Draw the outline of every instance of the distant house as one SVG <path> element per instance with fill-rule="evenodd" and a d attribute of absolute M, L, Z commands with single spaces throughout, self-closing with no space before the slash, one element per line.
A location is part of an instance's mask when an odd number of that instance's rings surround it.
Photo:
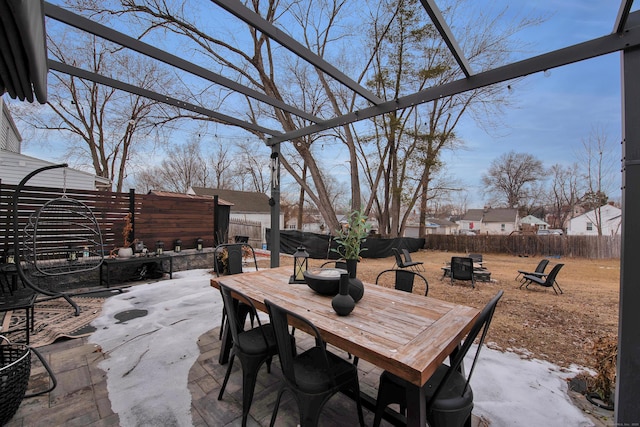
<path fill-rule="evenodd" d="M 622 210 L 610 204 L 608 204 L 596 209 L 583 214 L 571 219 L 567 228 L 567 235 L 598 235 L 597 223 L 601 223 L 602 235 L 621 235 L 621 217 Z"/>
<path fill-rule="evenodd" d="M 476 234 L 490 234 L 507 235 L 514 231 L 518 230 L 519 217 L 517 209 L 505 208 L 485 208 L 483 209 L 469 209 L 459 222 L 459 227 L 458 232 L 461 234 L 475 233 Z"/>
<path fill-rule="evenodd" d="M 527 215 L 520 220 L 520 231 L 527 232 L 531 232 L 535 233 L 539 230 L 544 230 L 549 228 L 549 224 L 546 222 L 532 215 Z"/>
<path fill-rule="evenodd" d="M 271 228 L 271 207 L 269 204 L 269 197 L 263 193 L 199 187 L 192 187 L 186 192 L 189 194 L 212 197 L 217 196 L 222 199 L 233 204 L 230 210 L 230 218 L 248 221 L 259 222 L 262 228 L 261 233 L 263 240 L 266 234 L 266 229 Z M 284 229 L 284 213 L 280 212 L 279 225 L 280 229 Z"/>
<path fill-rule="evenodd" d="M 14 122 L 7 106 L 0 96 L 0 181 L 4 184 L 16 185 L 29 173 L 42 167 L 54 165 L 55 163 L 21 154 L 21 146 L 22 138 Z M 109 179 L 96 176 L 92 173 L 70 168 L 61 168 L 43 172 L 30 179 L 27 185 L 55 188 L 65 188 L 84 190 L 95 190 L 101 188 L 110 187 L 111 183 Z"/>

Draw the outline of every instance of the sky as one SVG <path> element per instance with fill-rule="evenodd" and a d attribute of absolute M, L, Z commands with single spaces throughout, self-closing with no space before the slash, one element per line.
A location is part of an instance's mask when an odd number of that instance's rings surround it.
<path fill-rule="evenodd" d="M 100 317 L 91 324 L 98 329 L 89 338 L 90 342 L 100 346 L 106 356 L 99 366 L 107 374 L 107 388 L 113 411 L 118 414 L 121 426 L 162 425 L 192 426 L 190 410 L 191 396 L 187 386 L 189 371 L 199 355 L 197 339 L 205 332 L 219 325 L 223 303 L 219 292 L 210 286 L 211 275 L 205 270 L 190 270 L 174 273 L 173 279 L 132 287 L 128 292 L 111 297 L 106 300 Z M 543 425 L 550 427 L 559 426 L 589 426 L 594 425 L 571 401 L 567 393 L 567 380 L 586 369 L 578 367 L 562 368 L 547 362 L 534 359 L 526 360 L 512 352 L 490 349 L 490 344 L 482 349 L 471 383 L 474 394 L 474 414 L 490 420 L 492 427 Z M 120 312 L 134 309 L 148 310 L 148 315 L 121 322 L 115 316 Z M 464 363 L 471 366 L 471 358 Z M 468 356 L 473 358 L 473 347 Z"/>
<path fill-rule="evenodd" d="M 482 207 L 486 198 L 482 193 L 481 180 L 493 160 L 510 151 L 531 153 L 547 166 L 557 163 L 568 165 L 575 161 L 583 140 L 588 139 L 591 131 L 597 129 L 604 133 L 614 150 L 620 150 L 621 131 L 620 54 L 616 53 L 551 70 L 545 75 L 538 73 L 513 84 L 509 95 L 514 104 L 501 118 L 502 126 L 488 133 L 469 117 L 460 123 L 456 133 L 465 142 L 465 148 L 445 154 L 444 159 L 448 173 L 468 189 L 468 208 Z M 612 33 L 619 5 L 619 1 L 605 0 L 576 0 L 559 2 L 552 0 L 526 0 L 515 2 L 508 0 L 484 0 L 488 12 L 507 7 L 507 15 L 528 12 L 548 19 L 540 25 L 517 34 L 518 39 L 527 44 L 527 48 L 516 54 L 516 59 L 522 59 Z M 330 170 L 339 179 L 347 177 L 346 154 L 333 148 L 327 152 L 327 160 L 339 165 Z M 54 149 L 45 150 L 37 144 L 27 144 L 23 153 L 37 157 L 44 155 L 48 157 L 63 156 Z M 248 133 L 232 128 L 216 125 L 215 133 L 235 140 L 246 138 Z M 265 164 L 268 164 L 268 150 L 264 150 Z"/>
<path fill-rule="evenodd" d="M 547 74 L 539 73 L 527 77 L 512 85 L 511 98 L 515 105 L 502 116 L 503 127 L 488 134 L 470 119 L 464 120 L 457 132 L 466 144 L 466 149 L 447 155 L 449 172 L 463 179 L 471 190 L 469 201 L 476 208 L 483 205 L 481 180 L 493 160 L 510 151 L 529 153 L 542 161 L 545 168 L 554 164 L 570 165 L 575 162 L 581 151 L 583 141 L 588 139 L 593 130 L 602 130 L 613 151 L 617 149 L 616 158 L 620 158 L 621 122 L 621 104 L 620 53 L 616 53 L 549 70 Z M 606 35 L 612 32 L 618 10 L 618 1 L 530 1 L 515 3 L 530 8 L 549 18 L 543 24 L 520 33 L 519 38 L 531 45 L 531 50 L 524 53 L 522 59 Z M 509 5 L 509 1 L 497 1 Z"/>

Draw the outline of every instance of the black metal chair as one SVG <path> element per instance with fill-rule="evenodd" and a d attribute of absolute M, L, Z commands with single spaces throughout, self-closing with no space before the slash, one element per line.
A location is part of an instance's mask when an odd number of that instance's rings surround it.
<path fill-rule="evenodd" d="M 535 284 L 543 287 L 552 288 L 557 295 L 558 293 L 563 294 L 562 290 L 557 282 L 557 275 L 560 270 L 565 264 L 556 264 L 549 273 L 545 278 L 545 276 L 531 275 L 525 275 L 523 278 L 525 287 L 528 288 L 530 284 Z"/>
<path fill-rule="evenodd" d="M 500 290 L 483 309 L 463 343 L 450 356 L 450 365 L 441 364 L 422 388 L 425 395 L 428 425 L 432 427 L 447 426 L 471 426 L 471 414 L 473 406 L 473 393 L 469 383 L 490 325 L 497 304 L 504 292 Z M 404 380 L 391 373 L 385 371 L 381 374 L 376 407 L 376 411 L 373 425 L 377 427 L 387 406 L 393 403 L 399 404 L 401 408 L 406 408 L 406 390 L 409 384 Z M 472 366 L 465 377 L 462 367 L 463 360 L 479 334 L 480 336 Z"/>
<path fill-rule="evenodd" d="M 316 327 L 308 320 L 303 317 L 269 301 L 265 300 L 275 334 L 284 381 L 280 389 L 276 400 L 270 425 L 274 425 L 276 420 L 279 406 L 283 393 L 287 390 L 291 391 L 298 405 L 300 417 L 300 423 L 301 427 L 317 426 L 322 409 L 331 396 L 342 390 L 349 390 L 353 395 L 356 402 L 360 425 L 364 427 L 364 422 L 361 403 L 357 367 L 353 364 L 326 350 L 326 345 Z M 315 338 L 315 346 L 297 355 L 295 345 L 292 341 L 288 326 L 288 318 L 293 319 Z"/>
<path fill-rule="evenodd" d="M 544 276 L 545 275 L 544 271 L 548 265 L 549 261 L 548 259 L 542 259 L 538 264 L 536 268 L 533 272 L 531 272 L 524 270 L 518 270 L 518 274 L 514 280 L 518 280 L 522 275 L 521 281 L 523 285 L 526 282 L 523 278 L 523 276 L 528 275 Z"/>
<path fill-rule="evenodd" d="M 452 257 L 450 265 L 450 272 L 451 284 L 453 284 L 454 280 L 471 281 L 473 289 L 475 286 L 475 281 L 474 272 L 473 259 L 469 257 Z"/>
<path fill-rule="evenodd" d="M 391 248 L 395 258 L 395 262 L 393 267 L 392 268 L 396 266 L 399 268 L 407 268 L 412 269 L 416 271 L 418 270 L 418 266 L 422 263 L 420 262 L 414 261 L 408 262 L 403 259 L 402 256 L 397 248 Z"/>
<path fill-rule="evenodd" d="M 388 275 L 395 275 L 394 286 L 395 289 L 407 292 L 412 293 L 417 280 L 419 282 L 424 284 L 425 290 L 424 295 L 427 296 L 429 288 L 427 279 L 420 273 L 414 271 L 399 269 L 387 269 L 378 274 L 375 282 L 377 286 L 380 282 L 389 280 Z"/>
<path fill-rule="evenodd" d="M 254 249 L 251 245 L 244 243 L 228 243 L 218 245 L 214 250 L 215 257 L 214 264 L 214 270 L 217 277 L 223 274 L 230 275 L 242 273 L 245 262 L 244 257 L 245 251 L 249 252 L 249 257 L 253 258 L 253 264 L 257 272 L 258 267 Z M 220 330 L 219 339 L 222 339 L 223 331 L 223 327 L 226 320 L 226 311 L 223 307 Z M 253 324 L 253 316 L 252 318 L 252 326 Z"/>
<path fill-rule="evenodd" d="M 278 353 L 272 325 L 261 323 L 253 303 L 243 294 L 224 285 L 220 284 L 220 290 L 227 315 L 227 326 L 232 334 L 233 344 L 226 374 L 217 399 L 221 401 L 232 370 L 235 356 L 237 356 L 241 363 L 243 376 L 243 402 L 242 427 L 246 426 L 248 416 L 251 405 L 258 372 L 263 363 L 267 362 L 267 368 L 270 373 L 271 358 Z M 237 308 L 239 302 L 252 313 L 253 313 L 259 325 L 249 330 L 244 330 L 244 322 L 245 316 Z"/>
<path fill-rule="evenodd" d="M 402 249 L 402 253 L 404 257 L 404 260 L 405 264 L 409 264 L 414 265 L 416 270 L 419 271 L 425 271 L 424 264 L 422 261 L 414 261 L 412 258 L 408 249 Z"/>

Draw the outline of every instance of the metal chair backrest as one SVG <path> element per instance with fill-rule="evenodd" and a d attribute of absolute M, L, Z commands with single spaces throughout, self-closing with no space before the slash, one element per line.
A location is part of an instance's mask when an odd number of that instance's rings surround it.
<path fill-rule="evenodd" d="M 447 387 L 447 382 L 454 372 L 458 371 L 466 355 L 477 337 L 481 333 L 472 365 L 467 374 L 465 386 L 462 391 L 461 396 L 465 393 L 469 385 L 470 380 L 474 370 L 482 347 L 496 308 L 498 302 L 504 293 L 501 289 L 483 309 L 470 330 L 464 341 L 453 357 L 446 373 L 433 395 L 432 399 L 427 404 L 427 413 L 432 403 L 436 401 L 440 392 Z"/>
<path fill-rule="evenodd" d="M 250 254 L 248 256 L 250 260 L 252 259 L 256 270 L 258 270 L 257 260 L 255 254 L 255 252 L 252 246 L 245 243 L 230 243 L 226 244 L 219 244 L 214 250 L 217 258 L 224 250 L 227 254 L 226 267 L 226 273 L 230 275 L 243 273 L 244 257 L 245 250 Z M 224 272 L 220 270 L 219 262 L 214 263 L 216 273 L 218 276 Z"/>
<path fill-rule="evenodd" d="M 548 259 L 544 259 L 540 261 L 535 270 L 536 273 L 544 273 L 544 271 L 546 268 L 549 262 L 549 260 Z"/>
<path fill-rule="evenodd" d="M 473 280 L 473 259 L 469 257 L 451 257 L 451 279 L 464 280 Z"/>
<path fill-rule="evenodd" d="M 396 263 L 398 267 L 403 268 L 405 267 L 405 264 L 400 253 L 397 248 L 392 248 L 392 251 L 396 260 Z"/>
<path fill-rule="evenodd" d="M 405 262 L 411 262 L 413 261 L 409 251 L 406 249 L 402 249 L 402 254 L 403 252 Z"/>
<path fill-rule="evenodd" d="M 291 337 L 289 330 L 289 318 L 295 319 L 298 329 L 302 329 L 315 338 L 315 346 L 320 348 L 321 357 L 314 362 L 324 367 L 323 371 L 327 373 L 327 378 L 333 388 L 336 385 L 335 378 L 331 373 L 329 361 L 326 350 L 326 345 L 315 325 L 307 319 L 299 315 L 273 303 L 268 300 L 264 300 L 269 314 L 271 324 L 273 328 L 277 344 L 279 357 L 283 374 L 289 383 L 298 386 L 299 381 L 294 370 L 294 360 L 296 352 L 294 341 Z"/>
<path fill-rule="evenodd" d="M 240 345 L 241 342 L 238 336 L 244 329 L 244 325 L 240 324 L 240 318 L 237 309 L 238 305 L 235 300 L 242 302 L 249 310 L 250 317 L 257 319 L 259 328 L 261 323 L 254 305 L 245 295 L 238 291 L 232 289 L 226 285 L 220 284 L 220 290 L 223 300 L 224 307 L 226 311 L 229 325 L 231 332 L 234 345 Z M 265 347 L 268 347 L 267 338 L 263 335 L 264 343 Z M 235 297 L 231 294 L 234 293 Z"/>
<path fill-rule="evenodd" d="M 559 271 L 564 265 L 565 264 L 556 264 L 547 276 L 545 282 L 542 286 L 549 287 L 553 287 L 554 284 L 556 280 L 556 277 Z"/>
<path fill-rule="evenodd" d="M 412 293 L 417 280 L 424 282 L 425 290 L 424 296 L 427 296 L 429 288 L 427 279 L 419 273 L 414 271 L 401 269 L 387 269 L 378 274 L 375 282 L 377 286 L 380 281 L 385 275 L 394 274 L 395 276 L 394 289 Z"/>

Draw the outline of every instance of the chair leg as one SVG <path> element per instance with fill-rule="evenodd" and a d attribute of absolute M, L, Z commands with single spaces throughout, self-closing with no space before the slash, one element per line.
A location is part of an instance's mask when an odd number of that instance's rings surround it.
<path fill-rule="evenodd" d="M 279 391 L 277 396 L 272 414 L 271 422 L 270 423 L 270 427 L 273 427 L 275 424 L 275 420 L 276 420 L 280 402 L 283 394 L 286 388 L 282 386 Z"/>
<path fill-rule="evenodd" d="M 226 311 L 224 307 L 223 306 L 222 312 L 222 316 L 219 335 L 219 340 L 222 340 L 223 334 L 226 318 Z"/>
<path fill-rule="evenodd" d="M 233 367 L 233 364 L 235 356 L 234 352 L 232 350 L 228 363 L 228 368 L 219 393 L 218 400 L 222 400 L 222 397 L 227 384 Z"/>
<path fill-rule="evenodd" d="M 387 406 L 393 403 L 399 403 L 402 411 L 406 406 L 403 398 L 405 391 L 403 388 L 398 386 L 393 382 L 388 380 L 384 374 L 380 378 L 380 380 L 376 402 L 376 407 L 373 427 L 379 427 L 383 415 Z"/>

